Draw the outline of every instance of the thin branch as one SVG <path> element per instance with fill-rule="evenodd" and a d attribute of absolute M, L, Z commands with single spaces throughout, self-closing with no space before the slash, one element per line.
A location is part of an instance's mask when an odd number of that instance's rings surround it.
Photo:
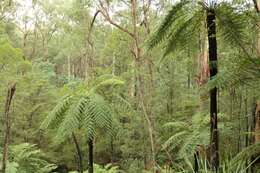
<path fill-rule="evenodd" d="M 93 19 L 92 19 L 89 32 L 91 33 L 93 26 L 97 16 L 101 11 L 99 9 L 94 15 Z"/>
<path fill-rule="evenodd" d="M 89 32 L 87 37 L 87 41 L 92 48 L 93 46 L 93 44 L 90 39 L 91 34 L 94 24 L 95 21 L 97 16 L 101 11 L 99 10 L 97 11 L 95 12 L 97 13 L 95 13 L 93 18 L 91 22 Z"/>
<path fill-rule="evenodd" d="M 99 10 L 103 17 L 112 25 L 124 32 L 131 36 L 131 37 L 135 38 L 134 34 L 127 29 L 114 22 L 111 18 L 107 10 L 107 8 L 105 8 L 103 3 L 100 1 L 99 1 L 101 9 L 102 10 Z"/>

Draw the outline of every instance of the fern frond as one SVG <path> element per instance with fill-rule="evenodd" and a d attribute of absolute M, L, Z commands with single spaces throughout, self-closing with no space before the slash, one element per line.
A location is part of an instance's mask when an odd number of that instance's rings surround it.
<path fill-rule="evenodd" d="M 181 121 L 177 121 L 173 122 L 169 122 L 163 125 L 163 127 L 169 128 L 182 129 L 186 129 L 190 126 L 186 123 Z"/>
<path fill-rule="evenodd" d="M 87 116 L 85 116 L 85 118 L 84 122 L 88 122 L 87 123 L 84 127 L 85 127 L 84 129 L 86 130 L 86 134 L 87 138 L 92 139 L 94 138 L 96 133 L 95 124 L 92 118 Z"/>
<path fill-rule="evenodd" d="M 107 87 L 110 86 L 108 87 L 114 86 L 112 87 L 120 85 L 124 85 L 124 81 L 121 80 L 114 77 L 109 79 L 108 79 L 100 82 L 93 87 L 90 91 L 90 92 L 94 92 Z"/>
<path fill-rule="evenodd" d="M 13 169 L 17 168 L 19 171 L 20 172 L 29 172 L 42 173 L 47 172 L 53 170 L 50 168 L 55 168 L 55 165 L 51 164 L 50 164 L 45 160 L 43 159 L 44 155 L 41 151 L 42 150 L 37 149 L 36 145 L 27 143 L 21 143 L 23 144 L 15 145 L 10 147 L 10 154 L 11 156 L 9 161 L 10 161 L 7 166 L 7 169 Z"/>
<path fill-rule="evenodd" d="M 84 96 L 79 99 L 79 100 L 65 115 L 64 119 L 60 125 L 58 129 L 57 135 L 56 137 L 57 139 L 61 139 L 67 136 L 71 135 L 72 132 L 80 128 L 80 125 L 83 119 L 84 118 L 82 118 L 85 111 L 85 107 L 87 106 L 88 102 L 88 97 L 84 97 Z M 60 140 L 55 140 L 58 141 Z"/>
<path fill-rule="evenodd" d="M 42 124 L 41 123 L 40 129 L 44 129 L 57 127 L 62 121 L 64 117 L 66 111 L 70 108 L 72 101 L 73 96 L 66 96 L 62 98 L 51 112 L 45 119 Z"/>
<path fill-rule="evenodd" d="M 178 133 L 177 133 L 172 136 L 163 144 L 162 148 L 165 149 L 169 147 L 173 148 L 181 144 L 185 138 L 185 136 L 186 136 L 190 133 L 186 131 L 182 131 Z"/>
<path fill-rule="evenodd" d="M 106 76 L 99 80 L 88 90 L 82 90 L 82 84 L 77 88 L 77 92 L 75 92 L 70 96 L 66 96 L 54 109 L 44 122 L 42 126 L 43 128 L 47 128 L 51 126 L 55 126 L 58 128 L 55 141 L 59 143 L 64 139 L 65 139 L 78 129 L 83 129 L 87 135 L 88 138 L 93 138 L 95 135 L 98 128 L 103 129 L 108 133 L 112 134 L 112 114 L 109 105 L 103 97 L 97 91 L 102 88 L 109 86 L 122 85 L 124 82 L 116 78 L 109 78 Z"/>
<path fill-rule="evenodd" d="M 173 5 L 171 9 L 166 16 L 163 21 L 159 26 L 155 33 L 152 36 L 149 41 L 148 45 L 148 49 L 151 49 L 158 45 L 166 39 L 171 31 L 169 30 L 172 29 L 173 24 L 177 19 L 183 15 L 183 7 L 192 1 L 186 0 L 185 0 L 178 3 L 175 5 Z"/>
<path fill-rule="evenodd" d="M 244 149 L 232 159 L 230 163 L 232 164 L 230 165 L 237 165 L 237 163 L 247 161 L 245 160 L 249 159 L 256 154 L 259 153 L 260 149 L 260 142 L 256 143 Z"/>
<path fill-rule="evenodd" d="M 203 145 L 203 140 L 201 140 L 201 135 L 203 135 L 198 132 L 193 132 L 195 133 L 191 133 L 187 138 L 185 138 L 184 142 L 181 147 L 179 151 L 179 157 L 184 158 L 183 156 L 188 157 L 194 154 L 196 150 L 198 144 L 199 145 Z"/>
<path fill-rule="evenodd" d="M 130 102 L 124 98 L 124 97 L 120 95 L 115 93 L 115 94 L 112 95 L 113 99 L 113 104 L 112 102 L 113 106 L 112 107 L 118 110 L 120 110 L 120 112 L 125 112 L 125 113 L 129 112 L 133 112 L 133 108 Z"/>
<path fill-rule="evenodd" d="M 111 130 L 112 122 L 112 116 L 111 111 L 109 108 L 108 103 L 106 103 L 102 96 L 101 96 L 97 94 L 92 94 L 90 95 L 89 96 L 89 106 L 86 110 L 86 112 L 85 112 L 87 116 L 91 116 L 93 119 L 96 125 L 100 128 L 105 128 L 105 130 Z"/>
<path fill-rule="evenodd" d="M 210 120 L 209 116 L 203 115 L 205 114 L 197 113 L 196 114 L 192 116 L 192 124 L 194 129 L 198 129 L 202 127 L 203 128 L 207 127 L 210 121 Z"/>
<path fill-rule="evenodd" d="M 202 22 L 200 21 L 203 21 L 204 12 L 200 9 L 194 11 L 186 13 L 184 12 L 185 15 L 183 15 L 177 20 L 175 22 L 172 29 L 171 34 L 169 34 L 167 38 L 170 40 L 167 43 L 165 50 L 164 57 L 170 53 L 175 51 L 178 48 L 182 48 L 186 45 L 194 41 L 194 32 L 199 29 Z"/>
<path fill-rule="evenodd" d="M 236 58 L 233 58 L 233 60 L 230 60 L 228 65 L 226 62 L 226 64 L 223 68 L 216 76 L 213 80 L 208 81 L 206 88 L 209 89 L 216 87 L 223 88 L 227 88 L 231 86 L 234 86 L 238 84 L 243 84 L 250 85 L 250 83 L 257 81 L 260 77 L 260 59 L 258 58 L 250 59 L 241 55 L 235 55 Z"/>
<path fill-rule="evenodd" d="M 245 49 L 246 41 L 246 36 L 245 32 L 246 30 L 246 26 L 247 26 L 245 22 L 247 21 L 241 12 L 236 8 L 227 3 L 221 3 L 216 9 L 216 16 L 217 20 L 218 28 L 219 29 L 221 38 L 223 38 L 226 43 L 228 43 L 232 46 L 234 46 L 238 48 L 244 52 L 247 56 L 249 56 L 249 52 L 248 54 L 246 47 Z"/>
<path fill-rule="evenodd" d="M 123 81 L 118 77 L 110 74 L 108 74 L 100 76 L 93 81 L 90 86 L 90 91 L 88 92 L 95 92 L 99 90 L 104 88 L 113 86 L 124 85 L 125 82 Z"/>

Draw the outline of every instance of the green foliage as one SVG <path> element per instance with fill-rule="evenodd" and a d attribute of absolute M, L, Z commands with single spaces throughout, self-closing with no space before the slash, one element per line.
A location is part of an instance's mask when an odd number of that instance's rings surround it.
<path fill-rule="evenodd" d="M 192 157 L 196 150 L 198 145 L 208 146 L 209 132 L 208 126 L 209 122 L 209 119 L 207 115 L 199 114 L 200 113 L 193 115 L 191 124 L 183 122 L 170 122 L 165 124 L 164 126 L 168 129 L 174 129 L 175 133 L 175 134 L 168 139 L 163 145 L 163 149 L 170 148 L 170 150 L 175 149 L 173 148 L 178 147 L 180 148 L 178 154 L 179 157 L 182 158 Z"/>
<path fill-rule="evenodd" d="M 118 166 L 114 166 L 110 164 L 107 165 L 103 167 L 99 165 L 95 164 L 94 166 L 95 172 L 100 173 L 124 173 L 124 171 L 119 170 Z"/>
<path fill-rule="evenodd" d="M 101 95 L 97 93 L 97 91 L 108 86 L 112 86 L 124 84 L 121 80 L 115 79 L 105 79 L 107 80 L 102 80 L 98 82 L 88 91 L 80 88 L 70 95 L 63 98 L 58 103 L 51 113 L 46 117 L 45 121 L 41 124 L 41 129 L 54 128 L 58 127 L 57 134 L 57 142 L 69 136 L 78 129 L 83 128 L 88 138 L 92 138 L 95 136 L 97 128 L 107 130 L 105 131 L 110 132 L 112 128 L 112 118 L 111 111 L 108 104 Z"/>
<path fill-rule="evenodd" d="M 259 17 L 252 5 L 240 0 L 232 1 L 217 1 L 217 4 L 207 4 L 202 1 L 186 0 L 176 1 L 160 0 L 149 4 L 148 0 L 137 2 L 136 27 L 137 38 L 133 38 L 118 28 L 107 23 L 100 12 L 97 17 L 91 35 L 89 35 L 89 28 L 94 10 L 101 8 L 99 3 L 88 0 L 33 0 L 35 1 L 8 0 L 0 2 L 0 111 L 4 112 L 7 85 L 11 82 L 17 82 L 17 88 L 11 108 L 11 124 L 10 154 L 7 173 L 38 173 L 48 172 L 55 166 L 49 163 L 65 165 L 71 170 L 78 170 L 78 158 L 71 136 L 73 131 L 82 149 L 84 170 L 87 169 L 87 154 L 86 138 L 94 137 L 95 149 L 95 171 L 113 173 L 124 171 L 130 173 L 152 172 L 151 160 L 152 156 L 148 124 L 143 112 L 146 112 L 152 124 L 156 162 L 156 166 L 162 173 L 173 172 L 193 172 L 193 156 L 197 145 L 207 146 L 209 139 L 209 119 L 208 111 L 209 103 L 208 90 L 215 87 L 219 88 L 218 94 L 221 168 L 220 172 L 244 172 L 248 167 L 253 168 L 253 164 L 248 158 L 259 150 L 258 146 L 250 142 L 256 133 L 252 132 L 253 122 L 252 104 L 260 98 L 259 88 L 260 84 L 260 62 L 257 47 L 259 27 Z M 219 74 L 202 87 L 199 80 L 204 65 L 207 43 L 206 11 L 213 8 L 216 14 Z M 133 33 L 133 6 L 127 2 L 118 0 L 103 1 L 112 21 Z M 3 116 L 0 116 L 0 145 L 2 146 L 4 131 Z M 141 59 L 134 59 L 135 41 L 137 41 Z M 209 172 L 206 161 L 201 159 L 201 172 Z M 49 130 L 44 133 L 39 128 Z M 148 51 L 144 49 L 148 43 Z M 52 143 L 53 138 L 56 143 Z"/>
<path fill-rule="evenodd" d="M 248 55 L 247 49 L 244 47 L 246 44 L 246 36 L 245 32 L 246 24 L 246 16 L 242 13 L 239 12 L 239 9 L 234 7 L 227 3 L 221 3 L 216 9 L 216 14 L 218 25 L 219 31 L 219 35 L 223 38 L 225 42 L 244 51 L 245 54 Z"/>
<path fill-rule="evenodd" d="M 196 40 L 196 35 L 191 33 L 198 32 L 199 32 L 200 26 L 203 20 L 204 14 L 203 10 L 199 8 L 195 4 L 195 6 L 189 1 L 180 1 L 182 2 L 175 4 L 164 19 L 162 23 L 154 34 L 151 38 L 149 42 L 149 47 L 150 49 L 162 43 L 166 43 L 164 56 L 168 55 L 170 53 L 182 48 Z"/>
<path fill-rule="evenodd" d="M 168 34 L 170 34 L 172 28 L 173 22 L 175 22 L 178 18 L 179 17 L 183 15 L 184 11 L 182 11 L 182 8 L 190 2 L 188 1 L 183 1 L 179 3 L 178 2 L 175 6 L 174 4 L 171 9 L 165 17 L 163 21 L 159 26 L 159 27 L 155 33 L 154 35 L 149 42 L 149 48 L 153 48 L 154 47 L 163 41 L 167 38 Z"/>
<path fill-rule="evenodd" d="M 120 170 L 118 166 L 113 166 L 112 164 L 108 164 L 104 166 L 98 165 L 99 164 L 94 164 L 94 167 L 95 173 L 125 173 L 124 171 Z M 76 171 L 71 171 L 68 173 L 79 173 Z M 84 173 L 87 173 L 87 171 L 84 171 Z"/>
<path fill-rule="evenodd" d="M 27 143 L 21 143 L 23 144 L 14 145 L 10 147 L 10 159 L 7 164 L 7 173 L 47 173 L 56 167 L 55 165 L 49 163 L 44 159 L 44 155 L 35 145 Z"/>

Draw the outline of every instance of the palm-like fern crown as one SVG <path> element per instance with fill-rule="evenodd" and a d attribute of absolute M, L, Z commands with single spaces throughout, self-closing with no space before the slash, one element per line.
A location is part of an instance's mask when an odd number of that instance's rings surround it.
<path fill-rule="evenodd" d="M 215 81 L 212 85 L 216 85 L 220 86 L 233 84 L 237 82 L 243 81 L 246 79 L 255 79 L 260 77 L 259 74 L 260 69 L 259 65 L 259 59 L 247 50 L 250 50 L 248 42 L 245 40 L 250 40 L 248 34 L 249 28 L 253 33 L 252 28 L 255 23 L 249 20 L 247 16 L 249 12 L 245 12 L 246 8 L 241 5 L 235 5 L 228 1 L 228 2 L 208 3 L 204 1 L 197 1 L 197 3 L 191 0 L 184 0 L 173 5 L 173 6 L 149 40 L 148 45 L 148 49 L 152 49 L 161 44 L 165 50 L 164 57 L 178 50 L 185 50 L 186 47 L 193 47 L 198 43 L 201 31 L 205 32 L 207 30 L 206 23 L 206 12 L 209 10 L 214 10 L 216 15 L 217 37 L 218 41 L 223 42 L 225 46 L 235 51 L 239 52 L 239 59 L 228 59 L 233 62 L 233 64 L 229 63 L 222 73 L 219 74 Z"/>
<path fill-rule="evenodd" d="M 81 128 L 85 130 L 88 138 L 94 138 L 97 128 L 106 130 L 107 133 L 111 132 L 112 126 L 112 116 L 108 102 L 104 98 L 100 93 L 101 93 L 103 89 L 109 87 L 123 84 L 123 82 L 115 77 L 111 78 L 106 77 L 102 77 L 97 79 L 87 90 L 81 89 L 71 94 L 64 96 L 58 103 L 44 121 L 41 126 L 41 129 L 53 128 L 57 128 L 57 138 L 62 139 L 66 138 L 68 136 L 73 132 Z"/>
<path fill-rule="evenodd" d="M 240 9 L 232 6 L 232 4 L 222 2 L 218 4 L 214 3 L 209 4 L 199 1 L 195 4 L 194 1 L 184 0 L 172 6 L 171 10 L 167 14 L 164 19 L 150 39 L 149 42 L 148 48 L 152 49 L 160 44 L 165 44 L 165 56 L 177 49 L 182 49 L 186 45 L 196 40 L 199 33 L 200 29 L 206 27 L 205 22 L 206 18 L 205 11 L 212 9 L 216 12 L 217 23 L 217 27 L 219 31 L 219 34 L 226 42 L 239 47 L 243 46 L 245 39 L 245 21 Z"/>

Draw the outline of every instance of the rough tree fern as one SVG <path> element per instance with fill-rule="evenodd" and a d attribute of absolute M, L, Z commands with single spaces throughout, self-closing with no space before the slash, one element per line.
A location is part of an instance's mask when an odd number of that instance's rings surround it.
<path fill-rule="evenodd" d="M 66 138 L 72 135 L 72 133 L 81 128 L 86 134 L 88 140 L 89 152 L 89 165 L 88 167 L 89 173 L 93 173 L 93 139 L 95 136 L 97 128 L 98 129 L 106 130 L 104 131 L 109 134 L 112 130 L 112 116 L 109 105 L 104 96 L 102 95 L 103 91 L 109 87 L 113 87 L 117 85 L 121 85 L 124 83 L 115 77 L 103 76 L 88 86 L 79 87 L 76 91 L 63 97 L 54 108 L 41 125 L 41 129 L 53 128 L 57 128 L 56 140 L 61 140 Z"/>
<path fill-rule="evenodd" d="M 182 0 L 174 5 L 165 17 L 163 21 L 149 41 L 149 47 L 150 49 L 158 45 L 162 44 L 165 50 L 165 56 L 179 49 L 185 49 L 186 46 L 193 44 L 197 41 L 202 28 L 207 32 L 209 60 L 210 78 L 211 79 L 215 78 L 218 72 L 217 44 L 217 40 L 222 39 L 226 44 L 241 50 L 245 56 L 249 56 L 244 47 L 244 42 L 246 37 L 244 33 L 244 28 L 245 28 L 243 15 L 241 15 L 239 7 L 232 6 L 232 4 L 223 1 L 218 4 L 216 0 L 204 1 Z M 210 138 L 211 154 L 210 161 L 212 169 L 218 169 L 219 163 L 219 154 L 218 147 L 219 145 L 217 121 L 217 87 L 210 88 L 210 115 L 211 119 Z"/>

